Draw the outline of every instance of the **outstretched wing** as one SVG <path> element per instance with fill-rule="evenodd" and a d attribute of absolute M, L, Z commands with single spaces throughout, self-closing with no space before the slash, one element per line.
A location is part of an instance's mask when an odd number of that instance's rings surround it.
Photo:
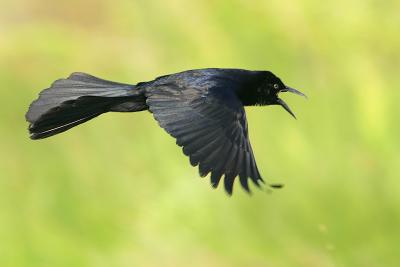
<path fill-rule="evenodd" d="M 248 178 L 252 180 L 258 187 L 262 179 L 257 168 L 248 136 L 248 130 L 245 112 L 242 104 L 233 92 L 224 88 L 213 87 L 207 90 L 192 88 L 183 88 L 176 84 L 157 85 L 147 92 L 147 104 L 160 126 L 176 139 L 178 145 L 183 147 L 183 153 L 190 157 L 190 161 L 193 166 L 199 165 L 200 176 L 204 177 L 211 172 L 211 185 L 216 188 L 224 175 L 224 185 L 228 194 L 232 194 L 234 179 L 239 175 L 241 184 L 245 190 L 249 192 Z"/>

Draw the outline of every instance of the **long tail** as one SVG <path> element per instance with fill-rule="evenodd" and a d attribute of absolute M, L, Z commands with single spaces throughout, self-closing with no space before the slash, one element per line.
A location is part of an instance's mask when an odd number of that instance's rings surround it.
<path fill-rule="evenodd" d="M 148 108 L 146 104 L 144 95 L 132 85 L 125 84 L 108 81 L 83 73 L 73 73 L 68 78 L 55 81 L 48 89 L 43 90 L 40 94 L 38 99 L 32 102 L 26 115 L 26 120 L 30 123 L 29 130 L 31 139 L 39 139 L 46 138 L 65 131 L 98 116 L 103 113 L 111 111 L 124 112 L 131 112 L 144 110 Z"/>

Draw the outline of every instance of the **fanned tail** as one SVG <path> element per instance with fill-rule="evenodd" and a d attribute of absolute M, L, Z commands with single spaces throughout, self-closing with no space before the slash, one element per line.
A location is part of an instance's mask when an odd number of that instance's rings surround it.
<path fill-rule="evenodd" d="M 31 139 L 39 139 L 46 138 L 65 131 L 109 111 L 126 112 L 132 112 L 147 109 L 145 102 L 145 98 L 141 92 L 135 89 L 135 85 L 124 84 L 108 81 L 83 73 L 73 73 L 68 78 L 55 81 L 50 88 L 43 90 L 40 94 L 38 99 L 32 102 L 26 115 L 26 120 L 30 123 L 29 130 Z"/>

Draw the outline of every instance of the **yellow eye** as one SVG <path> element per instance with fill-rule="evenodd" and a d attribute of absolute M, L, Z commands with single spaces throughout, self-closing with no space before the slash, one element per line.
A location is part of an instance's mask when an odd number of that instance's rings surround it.
<path fill-rule="evenodd" d="M 279 85 L 278 84 L 274 84 L 273 86 L 275 89 L 279 89 Z"/>

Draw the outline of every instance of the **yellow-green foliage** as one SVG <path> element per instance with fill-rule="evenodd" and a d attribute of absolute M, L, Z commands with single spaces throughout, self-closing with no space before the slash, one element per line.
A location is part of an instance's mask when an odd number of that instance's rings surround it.
<path fill-rule="evenodd" d="M 33 266 L 172 266 L 318 266 L 400 266 L 400 119 L 400 34 L 400 1 L 344 0 L 335 1 L 299 0 L 248 1 L 126 0 L 59 0 L 1 0 L 0 21 L 0 267 Z M 285 183 L 286 187 L 271 194 L 256 190 L 249 197 L 237 185 L 233 197 L 227 197 L 222 188 L 212 190 L 208 179 L 201 179 L 172 138 L 161 129 L 148 112 L 129 114 L 108 114 L 48 140 L 29 141 L 24 115 L 31 100 L 54 80 L 78 70 L 111 80 L 132 83 L 183 70 L 203 67 L 230 67 L 271 70 L 288 84 L 306 93 L 309 101 L 287 94 L 283 97 L 297 114 L 298 120 L 293 120 L 281 107 L 247 108 L 251 139 L 259 167 L 266 181 Z"/>

